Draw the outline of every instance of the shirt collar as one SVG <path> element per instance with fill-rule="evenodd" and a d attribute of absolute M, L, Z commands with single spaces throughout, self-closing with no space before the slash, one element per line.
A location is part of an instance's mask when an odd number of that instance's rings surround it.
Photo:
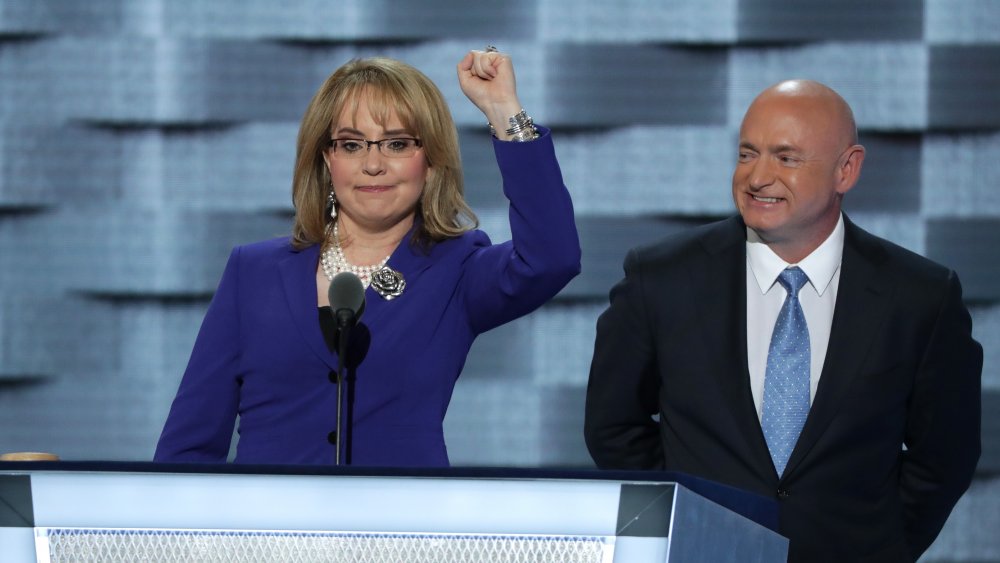
<path fill-rule="evenodd" d="M 781 271 L 792 266 L 797 266 L 805 272 L 811 284 L 821 297 L 825 292 L 841 264 L 844 244 L 844 222 L 842 213 L 833 231 L 821 245 L 797 264 L 790 264 L 784 261 L 765 244 L 754 230 L 747 227 L 746 247 L 748 264 L 762 294 L 766 293 L 775 283 Z"/>

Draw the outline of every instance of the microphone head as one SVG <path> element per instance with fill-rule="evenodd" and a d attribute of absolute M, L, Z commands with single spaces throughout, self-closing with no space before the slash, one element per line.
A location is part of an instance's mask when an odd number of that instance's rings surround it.
<path fill-rule="evenodd" d="M 358 276 L 350 272 L 340 272 L 333 277 L 328 290 L 328 294 L 331 310 L 336 318 L 341 318 L 342 314 L 356 322 L 360 319 L 365 307 L 365 289 L 364 285 Z"/>

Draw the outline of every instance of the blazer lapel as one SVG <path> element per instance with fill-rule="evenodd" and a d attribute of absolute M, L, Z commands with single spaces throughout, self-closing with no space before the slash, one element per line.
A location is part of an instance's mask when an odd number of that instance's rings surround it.
<path fill-rule="evenodd" d="M 320 245 L 316 244 L 300 251 L 293 251 L 278 264 L 286 304 L 294 323 L 302 338 L 317 357 L 332 369 L 337 369 L 337 357 L 327 347 L 317 320 L 317 313 L 315 271 L 318 262 Z M 387 265 L 403 275 L 407 285 L 403 293 L 396 300 L 412 298 L 412 291 L 419 286 L 418 274 L 432 264 L 430 260 L 410 244 L 411 230 L 392 254 Z M 390 303 L 369 286 L 365 293 L 365 309 L 360 322 L 368 325 L 392 308 Z"/>
<path fill-rule="evenodd" d="M 411 242 L 412 228 L 394 250 L 387 263 L 388 267 L 398 272 L 402 275 L 406 285 L 402 294 L 390 301 L 381 296 L 373 287 L 369 286 L 365 293 L 365 311 L 360 322 L 369 326 L 387 326 L 376 321 L 382 316 L 391 313 L 393 306 L 414 298 L 422 291 L 419 274 L 433 263 L 432 259 L 414 246 Z M 434 245 L 437 248 L 448 241 Z M 415 220 L 414 230 L 417 224 Z"/>
<path fill-rule="evenodd" d="M 837 298 L 826 357 L 814 401 L 799 439 L 786 467 L 786 474 L 791 473 L 817 443 L 841 407 L 844 395 L 859 372 L 869 346 L 888 313 L 892 288 L 887 276 L 880 275 L 881 265 L 886 258 L 885 252 L 873 238 L 848 220 L 845 215 L 845 242 Z"/>
<path fill-rule="evenodd" d="M 278 264 L 286 304 L 292 319 L 302 338 L 317 357 L 332 369 L 337 369 L 336 357 L 327 347 L 319 326 L 316 297 L 318 290 L 315 279 L 316 266 L 318 262 L 320 244 L 316 244 L 300 251 L 291 251 L 289 255 Z"/>

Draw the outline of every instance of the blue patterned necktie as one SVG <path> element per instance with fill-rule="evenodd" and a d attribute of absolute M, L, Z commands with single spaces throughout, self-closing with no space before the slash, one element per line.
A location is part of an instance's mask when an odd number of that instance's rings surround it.
<path fill-rule="evenodd" d="M 775 324 L 767 358 L 761 425 L 773 462 L 779 476 L 783 474 L 785 467 L 805 422 L 809 409 L 811 353 L 808 328 L 798 296 L 799 291 L 809 278 L 798 266 L 781 271 L 778 280 L 788 293 Z"/>

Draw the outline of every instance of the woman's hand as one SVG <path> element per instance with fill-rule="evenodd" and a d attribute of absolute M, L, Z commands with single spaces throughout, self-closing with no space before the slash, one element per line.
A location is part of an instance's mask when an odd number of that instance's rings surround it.
<path fill-rule="evenodd" d="M 522 108 L 517 97 L 514 69 L 509 56 L 500 52 L 472 50 L 457 65 L 458 78 L 462 91 L 483 113 L 495 129 L 497 138 L 504 140 L 509 139 L 505 132 L 508 127 L 508 118 L 518 113 Z"/>

